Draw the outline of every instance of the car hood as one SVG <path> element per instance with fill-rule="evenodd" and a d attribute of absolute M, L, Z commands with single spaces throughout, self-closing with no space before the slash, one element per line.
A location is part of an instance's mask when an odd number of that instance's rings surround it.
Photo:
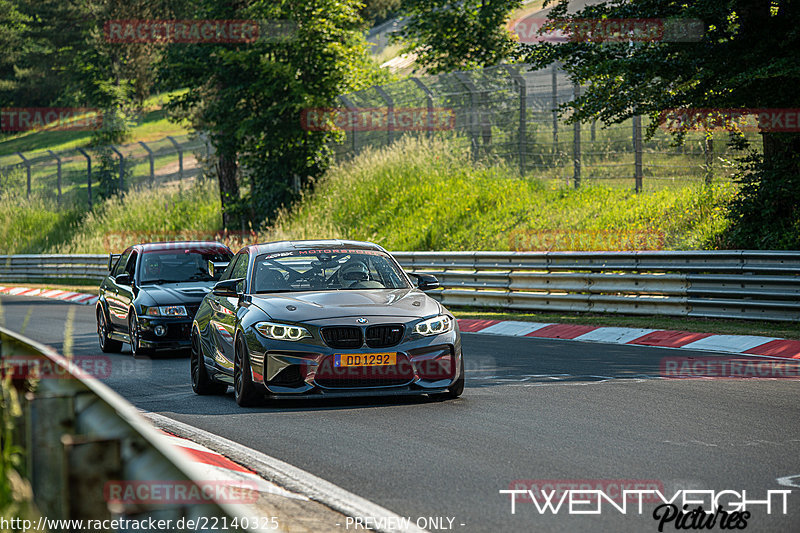
<path fill-rule="evenodd" d="M 168 305 L 191 304 L 198 304 L 211 289 L 208 284 L 198 283 L 182 283 L 180 284 L 144 285 L 139 287 L 140 292 L 139 299 L 143 301 L 145 298 L 150 300 L 149 305 Z"/>
<path fill-rule="evenodd" d="M 313 292 L 261 294 L 252 296 L 252 302 L 274 320 L 296 322 L 310 322 L 323 319 L 359 316 L 383 316 L 401 318 L 416 318 L 435 315 L 442 311 L 440 304 L 417 289 L 371 290 L 352 290 Z"/>

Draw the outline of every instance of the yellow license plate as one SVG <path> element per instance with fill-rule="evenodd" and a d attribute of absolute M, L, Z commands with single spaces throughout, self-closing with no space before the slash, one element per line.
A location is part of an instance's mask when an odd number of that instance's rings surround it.
<path fill-rule="evenodd" d="M 368 353 L 364 354 L 334 354 L 334 367 L 352 367 L 375 366 L 387 366 L 396 364 L 396 353 Z"/>

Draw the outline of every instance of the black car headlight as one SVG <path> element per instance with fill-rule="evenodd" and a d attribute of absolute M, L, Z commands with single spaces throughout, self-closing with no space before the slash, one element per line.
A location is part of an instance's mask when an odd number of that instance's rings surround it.
<path fill-rule="evenodd" d="M 169 317 L 182 316 L 189 316 L 184 305 L 169 305 L 165 306 L 142 307 L 143 315 L 150 316 L 165 316 Z"/>
<path fill-rule="evenodd" d="M 302 327 L 298 326 L 267 322 L 257 322 L 254 326 L 257 331 L 262 335 L 268 338 L 276 340 L 294 341 L 298 341 L 304 338 L 311 337 L 309 331 Z"/>
<path fill-rule="evenodd" d="M 445 315 L 441 315 L 422 321 L 416 324 L 413 331 L 417 334 L 425 336 L 436 335 L 449 332 L 453 329 L 453 320 L 449 317 Z"/>

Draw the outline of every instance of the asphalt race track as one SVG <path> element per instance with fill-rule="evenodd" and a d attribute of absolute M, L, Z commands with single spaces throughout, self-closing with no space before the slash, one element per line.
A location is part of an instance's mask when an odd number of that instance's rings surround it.
<path fill-rule="evenodd" d="M 187 357 L 163 357 L 135 360 L 127 352 L 108 356 L 109 370 L 103 381 L 140 409 L 152 411 L 215 433 L 293 464 L 410 519 L 443 517 L 443 525 L 457 531 L 659 531 L 650 504 L 640 516 L 635 505 L 628 506 L 626 515 L 607 505 L 599 515 L 570 516 L 564 507 L 556 514 L 540 514 L 532 503 L 518 502 L 512 516 L 509 496 L 498 492 L 517 480 L 621 480 L 659 483 L 668 498 L 679 489 L 746 490 L 749 500 L 764 500 L 768 490 L 792 489 L 777 480 L 793 476 L 794 492 L 788 498 L 788 514 L 784 515 L 776 497 L 770 516 L 763 504 L 751 507 L 746 531 L 800 531 L 800 382 L 796 380 L 658 380 L 660 362 L 664 357 L 687 356 L 708 357 L 707 353 L 656 348 L 463 334 L 468 384 L 462 399 L 439 403 L 427 399 L 281 402 L 250 409 L 237 408 L 231 392 L 225 397 L 198 397 L 191 392 Z M 63 351 L 66 316 L 73 313 L 71 352 L 75 355 L 101 355 L 96 338 L 93 308 L 34 298 L 0 297 L 4 326 L 24 334 Z M 665 525 L 664 531 L 676 531 L 674 521 Z"/>

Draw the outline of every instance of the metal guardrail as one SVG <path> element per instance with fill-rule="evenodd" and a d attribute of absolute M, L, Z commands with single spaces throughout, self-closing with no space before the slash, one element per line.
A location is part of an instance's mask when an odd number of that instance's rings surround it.
<path fill-rule="evenodd" d="M 442 289 L 431 293 L 447 305 L 503 308 L 513 310 L 590 312 L 793 321 L 800 320 L 800 252 L 786 251 L 659 251 L 655 252 L 393 252 L 394 257 L 409 271 L 432 273 L 439 278 Z M 0 255 L 0 282 L 20 282 L 62 278 L 100 280 L 107 272 L 107 255 Z"/>
<path fill-rule="evenodd" d="M 83 372 L 73 363 L 50 348 L 0 327 L 0 363 L 5 368 L 37 368 L 43 377 L 37 381 L 34 391 L 21 395 L 24 415 L 20 418 L 20 441 L 27 453 L 27 475 L 31 482 L 35 502 L 42 515 L 51 520 L 87 519 L 96 520 L 126 519 L 131 520 L 172 520 L 172 530 L 190 531 L 189 527 L 176 527 L 180 519 L 211 523 L 214 517 L 230 524 L 237 513 L 228 504 L 205 501 L 198 503 L 139 502 L 135 503 L 107 502 L 103 492 L 108 481 L 174 484 L 202 482 L 194 465 L 169 443 L 126 401 L 106 386 Z M 17 380 L 17 388 L 27 388 Z"/>
<path fill-rule="evenodd" d="M 516 310 L 589 312 L 792 321 L 800 320 L 800 252 L 766 251 L 661 251 L 657 252 L 394 252 L 395 257 L 408 271 L 431 273 L 438 277 L 443 289 L 434 293 L 445 305 L 491 307 Z"/>

